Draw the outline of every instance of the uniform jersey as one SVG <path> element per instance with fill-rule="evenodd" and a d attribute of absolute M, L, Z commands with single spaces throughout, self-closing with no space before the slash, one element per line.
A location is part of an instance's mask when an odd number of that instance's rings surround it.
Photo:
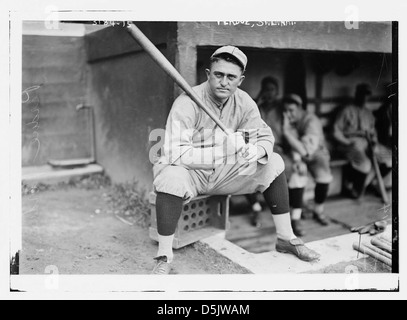
<path fill-rule="evenodd" d="M 174 102 L 167 120 L 166 129 L 166 134 L 164 146 L 164 155 L 159 162 L 166 162 L 171 164 L 182 165 L 189 169 L 210 169 L 214 167 L 214 164 L 207 162 L 203 163 L 202 159 L 210 154 L 211 148 L 220 143 L 219 138 L 223 138 L 224 134 L 218 126 L 190 97 L 183 92 Z M 251 97 L 245 92 L 239 89 L 223 104 L 221 104 L 212 98 L 209 93 L 209 85 L 207 81 L 195 87 L 193 89 L 203 102 L 218 118 L 228 128 L 233 132 L 240 131 L 248 132 L 249 136 L 249 141 L 257 144 L 265 149 L 267 155 L 272 154 L 274 142 L 274 137 L 271 130 L 261 118 L 257 105 Z M 267 156 L 257 161 L 261 163 L 267 162 Z M 187 153 L 189 156 L 188 161 L 184 161 Z"/>
<path fill-rule="evenodd" d="M 353 105 L 350 105 L 345 108 L 339 115 L 336 120 L 334 125 L 335 129 L 343 133 L 346 138 L 348 138 L 366 131 L 371 134 L 375 134 L 375 119 L 372 112 L 370 110 Z"/>
<path fill-rule="evenodd" d="M 326 149 L 326 144 L 322 124 L 318 117 L 316 115 L 309 113 L 305 113 L 301 119 L 295 123 L 294 128 L 296 131 L 298 137 L 303 144 L 308 154 L 309 155 L 313 155 L 317 150 Z"/>

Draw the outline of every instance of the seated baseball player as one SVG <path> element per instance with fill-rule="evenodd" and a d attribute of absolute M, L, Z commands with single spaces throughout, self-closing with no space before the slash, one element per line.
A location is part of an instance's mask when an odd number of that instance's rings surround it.
<path fill-rule="evenodd" d="M 292 210 L 291 215 L 294 232 L 299 236 L 304 234 L 300 224 L 300 220 L 302 212 L 303 196 L 309 171 L 316 183 L 314 200 L 315 204 L 313 211 L 314 218 L 322 225 L 328 225 L 328 221 L 323 213 L 324 209 L 324 205 L 332 178 L 330 167 L 330 155 L 325 142 L 322 125 L 318 117 L 304 110 L 302 98 L 296 94 L 289 94 L 284 97 L 283 102 L 284 110 L 283 125 L 284 149 L 286 150 L 284 159 L 286 167 L 286 171 L 290 173 L 288 177 L 289 197 Z"/>
<path fill-rule="evenodd" d="M 224 46 L 215 51 L 211 57 L 209 69 L 206 69 L 207 81 L 192 88 L 203 102 L 232 133 L 226 135 L 212 119 L 185 94 L 181 94 L 174 102 L 167 120 L 163 154 L 154 166 L 154 187 L 157 194 L 156 201 L 157 225 L 159 245 L 153 274 L 169 274 L 173 258 L 172 246 L 175 232 L 184 204 L 200 194 L 215 195 L 232 195 L 262 192 L 273 216 L 278 238 L 276 245 L 276 251 L 292 254 L 304 261 L 313 261 L 319 259 L 319 254 L 308 248 L 294 234 L 291 225 L 287 183 L 284 171 L 284 164 L 282 158 L 273 152 L 274 139 L 271 130 L 261 119 L 257 105 L 248 94 L 238 88 L 244 79 L 244 74 L 247 64 L 247 56 L 239 49 L 232 46 Z M 245 143 L 243 132 L 247 133 L 249 143 Z"/>
<path fill-rule="evenodd" d="M 390 150 L 378 142 L 374 116 L 372 112 L 368 107 L 368 101 L 372 93 L 370 85 L 362 83 L 357 85 L 353 103 L 345 107 L 338 115 L 334 124 L 334 137 L 338 144 L 337 150 L 347 158 L 350 162 L 350 166 L 348 169 L 347 178 L 350 182 L 350 186 L 346 186 L 348 190 L 346 190 L 349 196 L 356 199 L 361 197 L 364 191 L 365 186 L 369 173 L 372 169 L 372 162 L 367 137 L 368 135 L 375 145 L 374 152 L 380 166 L 381 175 L 384 176 L 390 172 L 392 167 L 392 158 Z M 381 119 L 381 121 L 386 121 L 386 119 Z"/>

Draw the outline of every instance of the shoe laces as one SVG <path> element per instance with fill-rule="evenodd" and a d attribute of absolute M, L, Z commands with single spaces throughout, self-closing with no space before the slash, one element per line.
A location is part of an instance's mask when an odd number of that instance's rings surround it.
<path fill-rule="evenodd" d="M 168 267 L 167 257 L 163 256 L 161 256 L 154 259 L 157 261 L 155 268 L 154 266 L 154 268 L 152 273 L 155 274 L 168 274 L 168 270 L 169 266 Z"/>

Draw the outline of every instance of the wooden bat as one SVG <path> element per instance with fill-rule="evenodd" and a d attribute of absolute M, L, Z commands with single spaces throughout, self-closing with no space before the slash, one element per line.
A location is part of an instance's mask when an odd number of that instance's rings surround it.
<path fill-rule="evenodd" d="M 389 202 L 388 196 L 384 185 L 383 178 L 382 178 L 378 162 L 376 156 L 374 152 L 374 147 L 373 142 L 369 134 L 366 131 L 366 136 L 369 146 L 371 152 L 371 156 L 375 172 L 376 177 L 378 181 L 380 191 L 382 199 L 385 204 L 388 204 Z"/>
<path fill-rule="evenodd" d="M 357 242 L 353 243 L 353 249 L 360 252 L 364 254 L 366 254 L 382 262 L 391 267 L 392 265 L 392 260 L 387 258 L 372 250 L 368 248 L 364 245 L 363 244 L 359 245 Z"/>
<path fill-rule="evenodd" d="M 132 23 L 126 27 L 130 34 L 150 56 L 186 93 L 203 111 L 207 113 L 210 118 L 228 135 L 233 134 L 217 117 L 211 110 L 207 108 L 191 87 L 175 68 L 147 37 L 143 34 L 141 30 Z"/>
<path fill-rule="evenodd" d="M 380 239 L 379 240 L 391 246 L 392 244 L 391 240 L 387 238 L 383 235 L 380 236 L 376 238 Z"/>
<path fill-rule="evenodd" d="M 373 245 L 370 245 L 366 243 L 364 243 L 364 247 L 365 245 L 368 249 L 372 249 L 371 250 L 376 252 L 381 255 L 389 259 L 392 259 L 392 255 L 389 253 L 385 251 L 380 248 Z"/>
<path fill-rule="evenodd" d="M 376 238 L 372 238 L 371 240 L 371 244 L 376 246 L 390 253 L 392 252 L 392 247 L 384 242 L 383 242 Z"/>

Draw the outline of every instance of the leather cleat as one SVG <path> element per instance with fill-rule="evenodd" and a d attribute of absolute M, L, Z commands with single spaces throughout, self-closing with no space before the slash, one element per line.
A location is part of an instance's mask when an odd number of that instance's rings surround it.
<path fill-rule="evenodd" d="M 276 251 L 282 253 L 290 253 L 296 256 L 301 260 L 309 262 L 319 260 L 320 256 L 321 255 L 312 250 L 306 247 L 304 243 L 301 239 L 296 238 L 288 241 L 284 240 L 278 238 L 277 241 L 276 247 Z"/>
<path fill-rule="evenodd" d="M 153 259 L 156 260 L 156 264 L 151 274 L 161 275 L 165 275 L 170 273 L 171 269 L 170 263 L 167 262 L 168 260 L 166 256 L 160 256 Z"/>
<path fill-rule="evenodd" d="M 321 214 L 314 212 L 314 216 L 313 216 L 316 221 L 322 225 L 325 226 L 329 225 L 329 221 L 327 217 L 323 214 Z"/>
<path fill-rule="evenodd" d="M 305 235 L 305 232 L 302 226 L 302 224 L 301 220 L 292 220 L 291 223 L 294 234 L 298 237 L 301 237 Z"/>

